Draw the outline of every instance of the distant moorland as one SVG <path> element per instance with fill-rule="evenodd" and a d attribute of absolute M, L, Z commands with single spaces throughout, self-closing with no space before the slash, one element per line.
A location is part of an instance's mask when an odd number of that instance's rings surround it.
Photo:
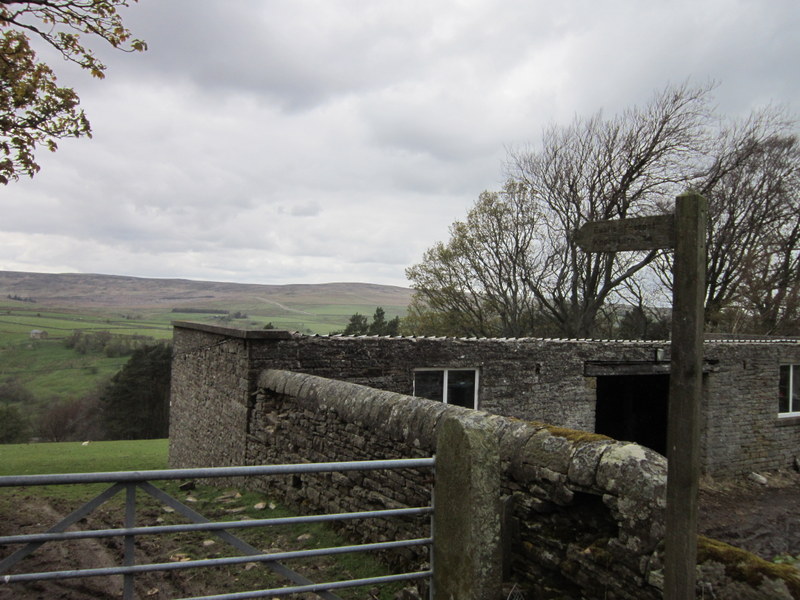
<path fill-rule="evenodd" d="M 60 308 L 75 312 L 129 321 L 134 319 L 155 320 L 164 324 L 177 319 L 212 321 L 219 320 L 221 315 L 248 315 L 244 318 L 233 319 L 231 325 L 239 327 L 260 327 L 271 321 L 276 327 L 322 334 L 344 328 L 350 315 L 358 313 L 371 315 L 377 306 L 383 306 L 388 318 L 405 313 L 413 291 L 409 288 L 361 283 L 343 283 L 268 285 L 197 281 L 178 279 L 154 279 L 107 275 L 81 274 L 50 274 L 0 271 L 0 309 L 12 309 L 35 314 L 46 308 Z M 192 309 L 183 313 L 182 308 Z"/>
<path fill-rule="evenodd" d="M 34 425 L 53 405 L 90 396 L 127 362 L 132 347 L 172 338 L 171 320 L 186 320 L 216 323 L 230 327 L 260 329 L 267 325 L 312 334 L 324 334 L 344 330 L 352 314 L 359 313 L 371 317 L 377 306 L 384 307 L 387 319 L 404 315 L 412 293 L 408 288 L 358 283 L 265 285 L 207 282 L 173 279 L 152 279 L 107 275 L 51 274 L 0 271 L 0 397 L 0 406 L 15 405 Z"/>

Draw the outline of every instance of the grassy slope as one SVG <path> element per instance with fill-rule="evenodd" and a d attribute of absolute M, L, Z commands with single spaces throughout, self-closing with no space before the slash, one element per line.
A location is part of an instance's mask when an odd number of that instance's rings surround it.
<path fill-rule="evenodd" d="M 74 350 L 65 347 L 63 340 L 76 330 L 88 332 L 107 331 L 119 335 L 142 335 L 160 339 L 170 339 L 173 332 L 167 322 L 132 320 L 112 320 L 105 315 L 53 309 L 38 311 L 18 306 L 10 307 L 8 302 L 0 302 L 0 382 L 12 379 L 17 380 L 37 398 L 33 406 L 22 407 L 29 413 L 36 412 L 43 406 L 55 400 L 79 397 L 88 393 L 100 383 L 118 371 L 127 361 L 127 357 L 108 357 L 101 353 L 80 354 Z M 47 339 L 35 340 L 30 339 L 30 331 L 35 329 L 44 330 L 48 335 Z"/>
<path fill-rule="evenodd" d="M 0 445 L 0 476 L 15 475 L 98 472 L 136 470 L 155 470 L 167 468 L 168 439 L 126 441 L 94 442 L 84 445 L 80 442 Z M 107 483 L 87 486 L 48 486 L 26 488 L 27 493 L 71 500 L 86 499 L 108 487 Z M 0 489 L 0 496 L 9 491 Z"/>
<path fill-rule="evenodd" d="M 42 320 L 54 307 L 66 321 L 75 320 L 87 314 L 94 319 L 107 320 L 107 327 L 134 328 L 137 320 L 142 327 L 168 328 L 170 320 L 185 319 L 214 322 L 214 316 L 195 313 L 171 312 L 183 308 L 203 308 L 246 313 L 248 318 L 232 320 L 228 325 L 240 327 L 262 327 L 271 321 L 275 326 L 306 332 L 324 334 L 344 328 L 350 315 L 357 313 L 371 315 L 377 306 L 383 306 L 387 319 L 404 314 L 411 298 L 411 290 L 407 288 L 358 283 L 271 285 L 240 284 L 183 280 L 166 280 L 96 275 L 24 273 L 0 271 L 0 314 L 7 308 L 31 318 L 18 320 L 26 326 L 49 325 Z M 53 328 L 71 325 L 55 322 Z M 63 313 L 73 311 L 71 317 Z"/>
<path fill-rule="evenodd" d="M 12 475 L 55 473 L 73 473 L 103 471 L 145 470 L 166 469 L 167 461 L 168 439 L 159 440 L 145 440 L 102 442 L 93 442 L 87 445 L 77 442 L 0 445 L 0 476 Z"/>

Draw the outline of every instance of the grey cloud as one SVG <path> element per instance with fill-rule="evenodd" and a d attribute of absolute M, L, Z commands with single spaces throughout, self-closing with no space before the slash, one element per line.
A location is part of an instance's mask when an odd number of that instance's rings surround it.
<path fill-rule="evenodd" d="M 544 1 L 363 3 L 359 1 L 143 0 L 127 10 L 129 27 L 151 45 L 149 53 L 130 55 L 100 50 L 109 66 L 108 78 L 101 83 L 67 68 L 61 81 L 75 85 L 94 127 L 94 140 L 64 141 L 56 154 L 41 154 L 43 170 L 35 179 L 3 188 L 0 266 L 70 269 L 137 275 L 274 282 L 365 281 L 404 284 L 403 268 L 419 260 L 425 248 L 447 237 L 449 223 L 463 216 L 482 190 L 500 187 L 505 148 L 538 140 L 543 126 L 603 109 L 608 114 L 645 101 L 668 81 L 719 79 L 717 100 L 721 110 L 737 113 L 771 101 L 784 102 L 797 114 L 800 83 L 793 63 L 800 52 L 797 0 L 772 0 L 768 11 L 756 3 L 721 0 L 640 3 L 635 1 L 549 3 Z"/>

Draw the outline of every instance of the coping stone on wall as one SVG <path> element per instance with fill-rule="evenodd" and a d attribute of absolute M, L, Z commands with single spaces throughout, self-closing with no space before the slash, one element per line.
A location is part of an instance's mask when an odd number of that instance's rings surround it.
<path fill-rule="evenodd" d="M 498 427 L 500 439 L 500 453 L 502 458 L 509 461 L 509 470 L 510 474 L 514 475 L 519 467 L 521 455 L 527 442 L 538 430 L 533 423 L 512 418 L 504 418 Z"/>
<path fill-rule="evenodd" d="M 665 457 L 649 449 L 634 443 L 616 443 L 601 455 L 597 471 L 597 483 L 603 488 L 617 495 L 649 501 L 656 501 L 660 507 L 665 506 L 667 473 Z M 646 477 L 641 476 L 646 473 Z"/>
<path fill-rule="evenodd" d="M 573 446 L 571 442 L 563 437 L 553 435 L 546 429 L 541 429 L 528 439 L 524 449 L 527 464 L 536 465 L 545 465 L 548 469 L 564 475 L 568 472 Z"/>
<path fill-rule="evenodd" d="M 435 448 L 435 426 L 444 411 L 458 409 L 440 403 L 356 384 L 321 378 L 312 375 L 268 369 L 261 372 L 258 379 L 258 386 L 278 393 L 295 397 L 297 401 L 321 409 L 331 409 L 344 419 L 383 429 L 397 440 L 418 448 Z M 462 409 L 468 419 L 476 411 Z"/>
<path fill-rule="evenodd" d="M 191 329 L 233 338 L 244 339 L 270 339 L 275 340 L 290 339 L 294 336 L 290 331 L 286 330 L 272 329 L 241 329 L 197 322 L 176 320 L 171 322 L 171 325 L 176 328 Z"/>
<path fill-rule="evenodd" d="M 582 487 L 587 488 L 593 488 L 597 487 L 597 472 L 602 458 L 605 452 L 618 444 L 613 439 L 586 442 L 577 446 L 574 450 L 571 459 L 571 463 L 567 473 L 569 481 Z"/>

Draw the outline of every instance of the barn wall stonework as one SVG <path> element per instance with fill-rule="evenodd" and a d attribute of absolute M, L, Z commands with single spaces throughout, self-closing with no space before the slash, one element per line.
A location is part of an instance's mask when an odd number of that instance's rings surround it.
<path fill-rule="evenodd" d="M 176 323 L 174 341 L 173 390 L 173 414 L 183 415 L 172 423 L 172 455 L 198 465 L 208 458 L 202 450 L 182 446 L 182 428 L 203 429 L 226 461 L 231 465 L 244 456 L 247 421 L 259 372 L 267 368 L 306 373 L 408 395 L 412 395 L 414 368 L 474 368 L 479 370 L 479 408 L 491 413 L 592 432 L 595 426 L 596 382 L 591 365 L 630 365 L 662 370 L 669 357 L 669 345 L 663 342 L 521 339 L 365 338 L 303 336 L 281 331 L 244 331 L 198 324 Z M 800 363 L 800 341 L 707 341 L 705 345 L 705 367 L 702 418 L 702 468 L 705 473 L 718 476 L 788 467 L 800 452 L 800 418 L 778 419 L 777 412 L 779 364 L 789 362 Z M 649 389 L 641 389 L 641 402 L 648 402 Z M 209 408 L 215 423 L 202 423 Z"/>

